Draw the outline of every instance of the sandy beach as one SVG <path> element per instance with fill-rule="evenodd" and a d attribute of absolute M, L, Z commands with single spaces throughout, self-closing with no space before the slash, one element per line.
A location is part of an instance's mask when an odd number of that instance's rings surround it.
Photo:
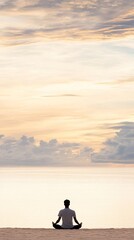
<path fill-rule="evenodd" d="M 21 228 L 1 228 L 0 231 L 0 240 L 38 240 L 60 240 L 58 239 L 67 240 L 75 240 L 73 239 L 82 240 L 90 240 L 88 239 L 95 240 L 134 240 L 134 229 L 93 229 L 69 230 L 64 230 L 44 229 L 39 229 Z"/>

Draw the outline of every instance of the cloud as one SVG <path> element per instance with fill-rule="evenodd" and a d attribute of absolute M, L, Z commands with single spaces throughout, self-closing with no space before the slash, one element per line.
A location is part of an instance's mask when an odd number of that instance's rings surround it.
<path fill-rule="evenodd" d="M 51 98 L 64 97 L 79 97 L 81 95 L 73 94 L 61 94 L 57 95 L 46 95 L 42 97 L 49 98 L 50 97 Z"/>
<path fill-rule="evenodd" d="M 103 85 L 121 85 L 124 84 L 122 85 L 126 84 L 128 85 L 129 84 L 133 84 L 134 82 L 134 76 L 129 76 L 131 77 L 120 79 L 115 80 L 111 81 L 103 82 L 99 82 L 96 84 Z"/>
<path fill-rule="evenodd" d="M 86 166 L 89 164 L 90 160 L 90 155 L 92 151 L 92 149 L 87 147 L 82 147 L 80 144 L 76 143 L 60 143 L 55 139 L 53 139 L 48 142 L 41 140 L 38 145 L 33 137 L 22 136 L 20 139 L 17 139 L 0 135 L 0 166 L 82 166 Z"/>
<path fill-rule="evenodd" d="M 134 164 L 134 122 L 123 122 L 125 123 L 121 123 L 112 127 L 114 129 L 119 130 L 116 134 L 112 139 L 108 139 L 105 143 L 104 141 L 104 147 L 100 152 L 96 153 L 94 153 L 92 157 L 92 161 L 95 163 L 106 163 L 125 164 Z"/>
<path fill-rule="evenodd" d="M 130 84 L 128 83 L 133 84 L 134 82 L 134 76 L 132 76 L 126 79 L 120 79 L 115 81 L 115 83 L 113 80 L 113 84 Z"/>
<path fill-rule="evenodd" d="M 5 135 L 0 135 L 0 166 L 89 166 L 101 164 L 123 164 L 125 165 L 130 164 L 134 164 L 134 122 L 123 122 L 115 126 L 110 127 L 114 130 L 118 130 L 113 138 L 109 139 L 104 142 L 104 148 L 99 151 L 100 152 L 95 152 L 90 146 L 86 147 L 83 146 L 79 143 L 71 143 L 67 142 L 63 143 L 59 143 L 56 139 L 51 139 L 49 142 L 42 140 L 38 143 L 33 137 L 23 136 L 19 139 L 8 137 L 3 136 Z"/>
<path fill-rule="evenodd" d="M 1 19 L 3 23 L 1 26 L 1 44 L 6 45 L 20 44 L 29 43 L 47 40 L 79 40 L 102 39 L 128 36 L 133 35 L 134 13 L 133 9 L 134 5 L 132 0 L 117 0 L 106 0 L 102 1 L 98 0 L 93 0 L 89 1 L 85 0 L 81 1 L 82 0 L 73 1 L 75 0 L 46 0 L 33 0 L 35 1 L 27 0 L 11 0 L 13 1 L 5 0 L 1 0 L 0 5 Z"/>

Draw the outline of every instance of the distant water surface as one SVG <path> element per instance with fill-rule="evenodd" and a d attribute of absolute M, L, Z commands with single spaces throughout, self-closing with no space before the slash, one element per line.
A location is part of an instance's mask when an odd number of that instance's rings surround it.
<path fill-rule="evenodd" d="M 83 222 L 83 228 L 129 228 L 134 227 L 134 168 L 103 168 L 98 168 L 0 168 L 0 227 L 36 227 L 51 228 L 51 221 L 56 221 L 58 212 L 63 207 L 63 201 L 67 198 L 71 200 L 71 204 L 70 208 L 76 210 L 78 220 Z"/>

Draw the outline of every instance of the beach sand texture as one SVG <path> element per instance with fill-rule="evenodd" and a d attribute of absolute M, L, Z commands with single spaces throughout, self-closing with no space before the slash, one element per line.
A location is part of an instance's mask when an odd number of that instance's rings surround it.
<path fill-rule="evenodd" d="M 0 240 L 49 240 L 75 240 L 73 239 L 80 240 L 134 240 L 134 229 L 91 229 L 71 230 L 60 230 L 48 229 L 44 229 L 16 228 L 1 228 L 0 231 Z"/>

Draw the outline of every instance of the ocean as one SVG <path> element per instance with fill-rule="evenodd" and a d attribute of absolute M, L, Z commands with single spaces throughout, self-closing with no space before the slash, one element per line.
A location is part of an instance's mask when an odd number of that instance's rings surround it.
<path fill-rule="evenodd" d="M 63 201 L 68 198 L 71 202 L 70 208 L 75 210 L 78 221 L 83 222 L 83 228 L 130 228 L 134 227 L 134 167 L 105 167 L 73 168 L 69 167 L 53 168 L 46 167 L 34 168 L 19 168 L 0 168 L 0 227 L 44 228 L 51 228 L 52 226 L 51 222 L 57 220 L 59 210 L 64 208 Z"/>

